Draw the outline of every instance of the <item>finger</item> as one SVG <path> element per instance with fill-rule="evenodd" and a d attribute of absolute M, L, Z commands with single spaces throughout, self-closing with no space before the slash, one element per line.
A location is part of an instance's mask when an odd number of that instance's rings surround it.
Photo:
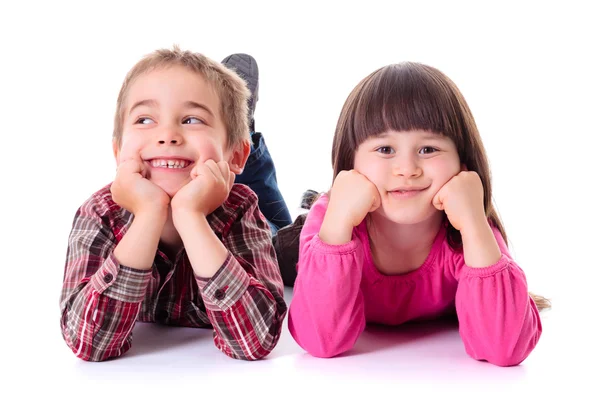
<path fill-rule="evenodd" d="M 214 161 L 215 160 L 207 160 L 204 164 L 205 168 L 213 175 L 209 175 L 207 176 L 212 176 L 217 182 L 219 181 L 223 181 L 220 170 L 218 166 Z"/>
<path fill-rule="evenodd" d="M 135 159 L 140 169 L 139 173 L 145 178 L 148 178 L 150 174 L 149 164 L 145 162 L 142 158 L 140 154 L 139 153 Z"/>
<path fill-rule="evenodd" d="M 234 184 L 236 175 L 232 172 L 230 170 L 229 174 L 228 191 L 231 191 L 233 184 Z"/>
<path fill-rule="evenodd" d="M 130 157 L 132 158 L 125 159 L 121 162 L 118 169 L 123 173 L 130 174 L 135 174 L 137 173 L 142 174 L 144 171 L 144 167 L 143 163 L 139 157 L 138 158 Z"/>
<path fill-rule="evenodd" d="M 441 194 L 442 190 L 440 190 L 434 197 L 432 201 L 433 206 L 437 209 L 441 211 L 444 210 L 443 198 L 442 198 Z"/>
<path fill-rule="evenodd" d="M 379 193 L 378 190 L 375 190 L 373 198 L 373 202 L 370 212 L 373 212 L 378 209 L 381 205 L 381 198 Z"/>
<path fill-rule="evenodd" d="M 228 163 L 224 161 L 220 161 L 218 164 L 219 170 L 223 179 L 226 184 L 228 184 L 229 178 L 229 173 L 230 171 Z"/>
<path fill-rule="evenodd" d="M 200 165 L 196 164 L 192 170 L 191 170 L 190 174 L 190 178 L 193 180 L 197 178 L 199 174 L 198 168 L 199 170 Z"/>

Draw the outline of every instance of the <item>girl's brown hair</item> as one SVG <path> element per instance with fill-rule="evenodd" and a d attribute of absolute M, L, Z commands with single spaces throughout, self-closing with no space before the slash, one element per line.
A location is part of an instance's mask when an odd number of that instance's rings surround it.
<path fill-rule="evenodd" d="M 332 150 L 333 180 L 341 171 L 353 169 L 356 149 L 367 139 L 387 131 L 423 130 L 444 135 L 452 139 L 456 146 L 460 160 L 469 171 L 475 171 L 481 179 L 484 191 L 484 208 L 487 217 L 498 229 L 507 243 L 507 236 L 500 218 L 492 203 L 492 193 L 491 174 L 487 157 L 476 123 L 464 97 L 455 84 L 442 72 L 430 66 L 414 62 L 404 62 L 383 67 L 375 71 L 362 80 L 349 95 L 340 114 L 334 137 Z M 447 240 L 450 246 L 456 250 L 461 249 L 462 243 L 460 232 L 448 223 Z M 549 308 L 549 301 L 543 297 L 531 294 L 539 309 Z"/>

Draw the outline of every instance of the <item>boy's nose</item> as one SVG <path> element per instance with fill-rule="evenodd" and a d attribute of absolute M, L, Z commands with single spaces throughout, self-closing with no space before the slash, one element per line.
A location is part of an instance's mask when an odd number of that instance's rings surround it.
<path fill-rule="evenodd" d="M 163 132 L 159 135 L 158 139 L 158 143 L 161 145 L 167 144 L 174 145 L 179 145 L 181 144 L 183 140 L 182 135 L 176 130 L 172 130 L 170 129 L 165 132 Z"/>
<path fill-rule="evenodd" d="M 169 142 L 171 144 L 179 144 L 179 141 L 176 139 L 171 139 Z M 163 140 L 159 140 L 159 144 L 163 144 L 167 143 L 167 141 Z"/>

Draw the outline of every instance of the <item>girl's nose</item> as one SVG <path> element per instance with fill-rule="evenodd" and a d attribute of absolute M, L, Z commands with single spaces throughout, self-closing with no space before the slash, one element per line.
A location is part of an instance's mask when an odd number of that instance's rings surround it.
<path fill-rule="evenodd" d="M 404 158 L 399 158 L 394 164 L 394 169 L 393 171 L 395 175 L 406 177 L 417 177 L 422 174 L 421 168 L 418 162 L 411 157 Z"/>

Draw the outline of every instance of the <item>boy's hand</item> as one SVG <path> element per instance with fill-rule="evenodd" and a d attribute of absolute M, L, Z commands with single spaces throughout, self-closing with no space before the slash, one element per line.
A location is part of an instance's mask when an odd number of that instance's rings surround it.
<path fill-rule="evenodd" d="M 121 161 L 117 169 L 116 177 L 111 186 L 112 199 L 120 206 L 131 212 L 136 216 L 144 212 L 152 213 L 168 211 L 168 206 L 171 199 L 165 191 L 147 179 L 147 173 L 143 160 L 139 157 Z"/>
<path fill-rule="evenodd" d="M 235 174 L 229 170 L 229 165 L 224 161 L 216 162 L 208 159 L 205 163 L 196 165 L 192 170 L 190 174 L 192 180 L 177 192 L 171 201 L 171 205 L 173 213 L 190 213 L 206 216 L 212 212 L 222 204 L 227 198 L 235 180 Z"/>

